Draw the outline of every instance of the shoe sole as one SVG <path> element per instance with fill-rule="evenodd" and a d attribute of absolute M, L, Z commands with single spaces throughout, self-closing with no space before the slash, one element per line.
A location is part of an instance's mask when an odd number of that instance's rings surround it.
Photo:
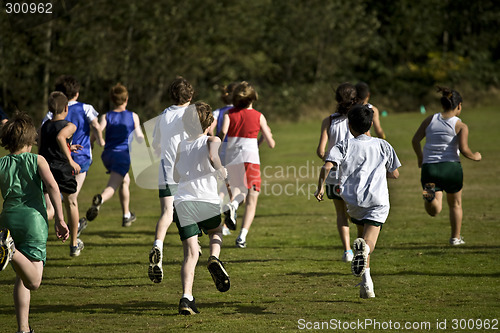
<path fill-rule="evenodd" d="M 230 282 L 229 277 L 222 264 L 218 261 L 214 259 L 208 262 L 207 267 L 210 273 L 218 291 L 223 292 L 227 292 L 230 288 Z"/>
<path fill-rule="evenodd" d="M 191 308 L 186 308 L 188 307 L 180 309 L 179 310 L 179 314 L 182 315 L 194 315 L 198 313 L 194 312 Z"/>
<path fill-rule="evenodd" d="M 161 265 L 162 257 L 161 253 L 159 249 L 155 247 L 151 251 L 149 256 L 149 260 L 150 264 L 148 270 L 148 275 L 151 281 L 155 283 L 159 283 L 162 282 L 163 278 L 163 271 L 160 265 Z"/>
<path fill-rule="evenodd" d="M 13 239 L 10 234 L 10 231 L 7 229 L 2 230 L 5 234 L 4 239 L 0 240 L 2 244 L 0 247 L 0 271 L 3 271 L 5 269 L 12 258 L 13 254 L 12 248 L 13 244 Z"/>
<path fill-rule="evenodd" d="M 433 183 L 426 183 L 424 187 L 423 193 L 423 197 L 427 202 L 431 202 L 435 197 L 435 184 Z"/>
<path fill-rule="evenodd" d="M 237 242 L 236 240 L 235 245 L 237 248 L 246 248 L 246 242 Z"/>
<path fill-rule="evenodd" d="M 96 195 L 93 197 L 92 204 L 92 205 L 88 210 L 86 214 L 86 217 L 88 221 L 93 221 L 98 215 L 99 210 L 102 204 L 102 198 L 100 195 Z"/>
<path fill-rule="evenodd" d="M 353 259 L 351 263 L 351 270 L 353 274 L 358 277 L 362 275 L 365 271 L 368 257 L 368 253 L 366 243 L 363 238 L 359 238 L 354 241 L 354 246 L 353 246 L 355 251 Z"/>

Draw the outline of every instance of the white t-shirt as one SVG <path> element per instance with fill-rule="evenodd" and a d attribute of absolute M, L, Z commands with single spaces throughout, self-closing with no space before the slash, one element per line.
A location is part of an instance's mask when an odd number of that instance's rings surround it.
<path fill-rule="evenodd" d="M 435 113 L 426 129 L 426 142 L 423 149 L 423 163 L 460 162 L 458 139 L 455 128 L 456 124 L 460 119 L 456 116 L 449 118 L 443 118 L 441 113 Z"/>
<path fill-rule="evenodd" d="M 187 138 L 187 134 L 184 129 L 182 118 L 187 107 L 174 105 L 165 109 L 159 116 L 153 132 L 153 147 L 157 147 L 159 145 L 161 148 L 161 158 L 159 170 L 159 185 L 172 184 L 176 184 L 173 178 L 173 169 L 176 157 L 177 149 L 180 141 Z"/>
<path fill-rule="evenodd" d="M 341 142 L 345 140 L 353 137 L 349 129 L 348 120 L 347 116 L 343 115 L 339 113 L 335 113 L 330 115 L 330 119 L 331 123 L 328 129 L 328 151 L 330 151 L 332 147 Z M 326 180 L 326 184 L 333 185 L 339 184 L 338 172 L 335 170 L 331 170 Z"/>
<path fill-rule="evenodd" d="M 387 183 L 387 172 L 391 172 L 401 166 L 401 164 L 393 148 L 387 141 L 380 139 L 367 136 L 363 134 L 355 138 L 345 140 L 333 147 L 325 160 L 337 164 L 339 170 L 340 182 L 340 195 L 345 202 L 350 216 L 358 220 L 368 219 L 377 222 L 384 223 L 388 216 L 390 207 Z"/>
<path fill-rule="evenodd" d="M 177 191 L 174 197 L 174 203 L 177 204 L 184 201 L 201 201 L 216 204 L 220 204 L 220 198 L 218 194 L 218 187 L 217 180 L 215 176 L 215 170 L 210 163 L 208 146 L 207 144 L 208 136 L 204 135 L 192 141 L 186 140 L 181 141 L 177 152 L 178 156 L 178 160 L 175 167 L 180 177 Z"/>

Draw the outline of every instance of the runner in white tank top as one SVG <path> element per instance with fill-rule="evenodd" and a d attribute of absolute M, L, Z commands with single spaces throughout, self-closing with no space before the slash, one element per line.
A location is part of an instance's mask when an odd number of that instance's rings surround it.
<path fill-rule="evenodd" d="M 412 140 L 412 145 L 417 156 L 418 164 L 421 169 L 421 181 L 423 189 L 424 205 L 427 213 L 432 216 L 438 215 L 442 209 L 443 191 L 447 191 L 447 200 L 450 210 L 451 237 L 449 241 L 451 245 L 460 245 L 465 243 L 461 236 L 462 214 L 462 197 L 463 171 L 460 162 L 459 153 L 469 159 L 476 161 L 481 161 L 481 154 L 477 152 L 473 153 L 468 146 L 468 126 L 458 118 L 462 110 L 462 98 L 457 91 L 440 87 L 437 91 L 442 93 L 441 102 L 444 111 L 430 116 L 424 120 L 416 132 Z M 422 152 L 421 141 L 426 137 L 426 143 Z"/>

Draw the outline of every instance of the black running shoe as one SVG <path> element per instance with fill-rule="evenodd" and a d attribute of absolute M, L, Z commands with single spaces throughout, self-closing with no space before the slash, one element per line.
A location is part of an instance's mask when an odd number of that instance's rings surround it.
<path fill-rule="evenodd" d="M 221 292 L 227 292 L 230 288 L 230 282 L 229 277 L 222 263 L 218 258 L 214 256 L 210 256 L 208 260 L 207 267 L 212 277 L 217 289 Z"/>
<path fill-rule="evenodd" d="M 237 218 L 237 212 L 235 208 L 231 203 L 224 205 L 224 212 L 225 218 L 224 222 L 228 229 L 232 230 L 236 230 Z"/>
<path fill-rule="evenodd" d="M 193 297 L 193 301 L 189 301 L 187 298 L 181 298 L 179 304 L 179 314 L 186 315 L 191 315 L 198 314 L 199 312 L 195 304 L 195 300 Z"/>
<path fill-rule="evenodd" d="M 426 183 L 423 190 L 423 197 L 427 202 L 431 202 L 435 197 L 435 192 L 436 192 L 434 183 Z"/>
<path fill-rule="evenodd" d="M 136 221 L 136 215 L 132 212 L 131 211 L 131 216 L 128 218 L 123 217 L 122 224 L 123 227 L 129 227 L 133 224 L 132 223 Z"/>
<path fill-rule="evenodd" d="M 92 202 L 92 206 L 87 210 L 86 217 L 88 221 L 93 221 L 98 215 L 99 210 L 102 204 L 102 196 L 99 194 L 97 194 L 93 197 Z"/>

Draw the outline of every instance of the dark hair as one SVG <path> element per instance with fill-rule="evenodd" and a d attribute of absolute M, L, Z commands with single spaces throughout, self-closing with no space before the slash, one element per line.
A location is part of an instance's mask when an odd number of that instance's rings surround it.
<path fill-rule="evenodd" d="M 357 104 L 357 97 L 356 88 L 351 83 L 345 82 L 338 86 L 335 93 L 335 98 L 338 104 L 337 105 L 336 111 L 342 115 L 346 115 L 349 111 L 353 105 Z"/>
<path fill-rule="evenodd" d="M 364 82 L 360 81 L 355 86 L 357 94 L 358 100 L 359 102 L 363 102 L 369 95 L 370 94 L 370 90 L 368 84 Z"/>
<path fill-rule="evenodd" d="M 211 125 L 214 120 L 211 107 L 206 103 L 201 101 L 197 101 L 194 105 L 190 105 L 185 111 L 182 119 L 185 131 L 191 136 L 195 136 L 201 134 Z"/>
<path fill-rule="evenodd" d="M 36 129 L 31 118 L 28 114 L 21 112 L 16 112 L 12 118 L 8 122 L 4 124 L 0 133 L 0 145 L 12 153 L 17 151 L 26 146 L 30 146 L 36 144 L 37 133 Z"/>
<path fill-rule="evenodd" d="M 366 104 L 365 105 L 357 104 L 351 108 L 348 114 L 348 118 L 349 124 L 353 130 L 361 134 L 367 132 L 370 128 L 372 124 L 373 116 L 373 109 Z"/>
<path fill-rule="evenodd" d="M 60 75 L 56 80 L 55 86 L 55 90 L 64 93 L 67 97 L 68 99 L 72 99 L 76 96 L 80 89 L 80 85 L 76 78 L 72 76 L 68 75 Z"/>
<path fill-rule="evenodd" d="M 453 110 L 463 101 L 461 96 L 457 91 L 447 88 L 438 86 L 437 88 L 437 92 L 441 92 L 442 96 L 440 100 L 442 106 L 445 111 L 452 110 Z"/>
<path fill-rule="evenodd" d="M 54 91 L 50 93 L 48 101 L 48 107 L 49 111 L 53 113 L 54 115 L 63 113 L 65 109 L 68 104 L 68 99 L 65 94 L 59 91 Z"/>
<path fill-rule="evenodd" d="M 238 108 L 246 108 L 250 106 L 254 101 L 258 99 L 258 95 L 256 91 L 252 85 L 246 81 L 242 81 L 234 88 L 233 95 L 233 105 Z"/>
<path fill-rule="evenodd" d="M 168 90 L 170 98 L 174 101 L 175 104 L 180 105 L 187 103 L 191 100 L 194 94 L 194 90 L 191 84 L 185 79 L 181 76 L 177 76 L 172 82 L 169 87 Z"/>
<path fill-rule="evenodd" d="M 125 103 L 126 102 L 129 95 L 128 94 L 127 88 L 120 83 L 118 83 L 110 89 L 110 98 L 113 103 L 115 106 L 119 106 Z"/>
<path fill-rule="evenodd" d="M 226 105 L 231 104 L 232 104 L 233 92 L 238 83 L 237 82 L 233 82 L 223 87 L 221 95 L 221 99 Z"/>

